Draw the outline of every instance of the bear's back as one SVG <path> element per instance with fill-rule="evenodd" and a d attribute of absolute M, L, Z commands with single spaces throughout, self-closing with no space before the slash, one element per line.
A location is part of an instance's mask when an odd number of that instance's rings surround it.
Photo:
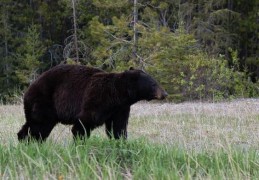
<path fill-rule="evenodd" d="M 35 82 L 31 84 L 24 96 L 24 106 L 29 106 L 33 107 L 34 103 L 44 103 L 48 106 L 54 107 L 58 115 L 59 119 L 69 119 L 75 116 L 79 112 L 82 101 L 83 95 L 89 79 L 94 74 L 103 72 L 102 70 L 94 68 L 84 66 L 80 65 L 59 65 L 43 73 Z"/>
<path fill-rule="evenodd" d="M 58 65 L 40 75 L 36 81 L 31 84 L 26 93 L 30 93 L 30 91 L 39 91 L 44 95 L 50 95 L 54 93 L 57 89 L 64 88 L 75 88 L 85 86 L 87 83 L 87 79 L 91 77 L 93 74 L 103 72 L 102 70 L 96 68 L 92 68 L 80 65 Z"/>

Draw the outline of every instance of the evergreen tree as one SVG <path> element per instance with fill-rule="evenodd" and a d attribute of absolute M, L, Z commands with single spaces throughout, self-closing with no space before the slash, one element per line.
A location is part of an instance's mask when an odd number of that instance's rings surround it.
<path fill-rule="evenodd" d="M 259 11 L 258 13 L 259 5 L 259 1 L 257 0 L 252 0 L 248 1 L 242 0 L 238 0 L 234 3 L 233 8 L 241 14 L 239 24 L 235 29 L 236 34 L 237 33 L 240 40 L 239 47 L 239 58 L 241 66 L 245 69 L 246 68 L 252 73 L 251 76 L 253 81 L 255 82 L 259 80 L 259 25 Z"/>
<path fill-rule="evenodd" d="M 18 59 L 17 64 L 15 72 L 18 79 L 19 84 L 23 85 L 27 85 L 34 81 L 38 74 L 37 70 L 38 71 L 40 67 L 40 59 L 45 51 L 45 49 L 40 39 L 40 34 L 36 25 L 33 25 L 28 28 L 28 31 L 23 41 L 23 46 L 21 46 L 18 50 L 17 61 Z"/>
<path fill-rule="evenodd" d="M 228 3 L 224 0 L 214 1 L 216 0 L 189 0 L 180 4 L 180 19 L 184 20 L 187 31 L 195 34 L 195 36 L 202 48 L 211 55 L 218 56 L 219 54 L 228 55 L 228 49 L 230 48 L 234 49 L 238 49 L 238 43 L 237 34 L 233 33 L 233 29 L 237 24 L 240 19 L 240 14 L 227 7 Z"/>
<path fill-rule="evenodd" d="M 1 41 L 0 52 L 0 80 L 1 88 L 0 92 L 1 92 L 11 84 L 11 79 L 12 67 L 11 46 L 12 37 L 10 19 L 10 9 L 11 1 L 9 0 L 5 0 L 0 3 L 1 4 L 0 9 L 0 13 L 1 17 L 0 22 L 2 28 L 0 30 L 0 37 Z"/>

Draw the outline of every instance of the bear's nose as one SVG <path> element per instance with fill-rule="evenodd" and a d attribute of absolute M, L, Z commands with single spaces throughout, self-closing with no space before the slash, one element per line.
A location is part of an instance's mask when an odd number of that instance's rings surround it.
<path fill-rule="evenodd" d="M 168 94 L 165 90 L 162 95 L 163 97 L 164 100 L 168 95 Z"/>

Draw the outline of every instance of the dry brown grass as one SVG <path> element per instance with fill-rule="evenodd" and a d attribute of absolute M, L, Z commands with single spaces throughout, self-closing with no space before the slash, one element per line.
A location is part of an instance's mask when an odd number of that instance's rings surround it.
<path fill-rule="evenodd" d="M 164 104 L 137 104 L 132 108 L 132 112 L 130 128 L 130 132 L 136 136 L 143 136 L 153 141 L 162 143 L 177 144 L 183 145 L 184 147 L 194 149 L 209 149 L 218 148 L 231 145 L 244 147 L 245 148 L 254 147 L 259 149 L 259 99 L 251 99 L 247 100 L 243 100 L 221 103 L 200 103 Z"/>
<path fill-rule="evenodd" d="M 254 148 L 259 149 L 259 99 L 248 99 L 246 100 L 236 100 L 231 102 L 217 103 L 183 103 L 179 104 L 165 103 L 161 104 L 157 103 L 149 103 L 143 102 L 135 104 L 132 108 L 129 123 L 129 137 L 134 139 L 143 137 L 157 143 L 175 144 L 183 146 L 189 149 L 201 150 L 222 148 L 220 147 L 236 146 L 244 148 Z M 17 139 L 16 134 L 21 126 L 25 122 L 22 106 L 16 105 L 9 106 L 0 106 L 0 140 L 3 144 L 12 142 L 17 143 Z M 58 125 L 53 131 L 49 139 L 55 142 L 64 143 L 71 141 L 72 137 L 70 132 L 71 126 Z M 93 135 L 104 136 L 103 128 L 94 131 Z"/>

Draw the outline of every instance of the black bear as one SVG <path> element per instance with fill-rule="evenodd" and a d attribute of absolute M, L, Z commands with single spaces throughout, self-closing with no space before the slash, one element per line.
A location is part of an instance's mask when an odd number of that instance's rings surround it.
<path fill-rule="evenodd" d="M 59 65 L 42 74 L 28 89 L 24 96 L 24 107 L 26 122 L 18 133 L 18 139 L 22 140 L 28 137 L 41 141 L 46 139 L 55 125 L 58 123 L 73 125 L 72 132 L 74 136 L 84 137 L 85 133 L 89 138 L 91 130 L 101 125 L 105 124 L 107 134 L 110 138 L 114 137 L 116 139 L 121 138 L 127 138 L 127 127 L 130 110 L 130 106 L 140 100 L 164 99 L 167 95 L 166 91 L 162 89 L 152 77 L 140 70 L 131 69 L 121 73 L 108 73 L 98 69 L 79 65 Z"/>

